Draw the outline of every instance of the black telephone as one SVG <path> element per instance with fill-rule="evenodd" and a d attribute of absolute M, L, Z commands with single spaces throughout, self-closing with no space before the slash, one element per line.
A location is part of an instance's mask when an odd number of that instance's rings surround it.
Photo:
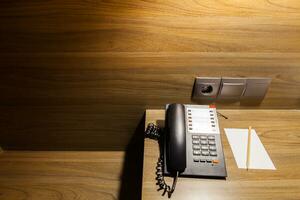
<path fill-rule="evenodd" d="M 218 125 L 216 108 L 203 105 L 168 104 L 166 110 L 165 128 L 162 130 L 153 124 L 149 124 L 146 131 L 146 136 L 159 141 L 160 147 L 160 157 L 157 166 L 157 185 L 159 186 L 159 190 L 164 190 L 163 195 L 167 192 L 169 199 L 175 189 L 178 176 L 195 177 L 225 178 L 227 175 L 224 156 L 222 148 L 220 133 Z M 164 176 L 170 176 L 174 177 L 172 187 L 168 186 L 164 180 Z"/>

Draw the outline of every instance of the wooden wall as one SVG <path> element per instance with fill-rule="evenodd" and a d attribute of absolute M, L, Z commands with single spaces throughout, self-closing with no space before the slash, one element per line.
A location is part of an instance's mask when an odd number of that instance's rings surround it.
<path fill-rule="evenodd" d="M 195 76 L 264 76 L 273 78 L 271 86 L 264 102 L 257 108 L 268 109 L 300 109 L 300 0 L 288 0 L 252 1 L 222 0 L 218 1 L 208 0 L 125 0 L 121 1 L 111 0 L 102 1 L 92 0 L 82 0 L 16 1 L 2 0 L 0 4 L 0 92 L 0 145 L 5 149 L 57 150 L 66 149 L 106 149 L 117 150 L 124 149 L 134 132 L 146 108 L 161 108 L 168 102 L 190 103 L 191 92 Z M 222 105 L 223 108 L 242 108 L 236 105 Z"/>

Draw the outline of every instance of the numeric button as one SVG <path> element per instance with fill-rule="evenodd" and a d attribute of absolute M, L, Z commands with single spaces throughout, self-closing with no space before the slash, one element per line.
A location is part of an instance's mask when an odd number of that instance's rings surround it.
<path fill-rule="evenodd" d="M 215 138 L 215 136 L 208 136 L 208 140 L 214 140 Z"/>
<path fill-rule="evenodd" d="M 207 138 L 208 137 L 203 135 L 201 136 L 200 137 L 201 140 L 206 140 Z"/>
<path fill-rule="evenodd" d="M 196 145 L 199 145 L 200 144 L 199 140 L 193 140 L 192 143 Z"/>
<path fill-rule="evenodd" d="M 208 146 L 201 146 L 201 149 L 204 150 L 208 150 Z"/>
<path fill-rule="evenodd" d="M 198 150 L 194 150 L 193 153 L 193 155 L 200 155 L 201 153 L 202 152 Z"/>
<path fill-rule="evenodd" d="M 205 140 L 201 140 L 200 144 L 201 142 L 201 145 L 207 145 L 207 141 Z"/>
<path fill-rule="evenodd" d="M 202 151 L 202 155 L 204 156 L 208 156 L 209 154 L 209 152 L 207 151 Z"/>
<path fill-rule="evenodd" d="M 192 135 L 192 139 L 199 139 L 199 136 L 197 135 Z"/>
<path fill-rule="evenodd" d="M 213 151 L 209 153 L 211 154 L 209 155 L 213 156 L 217 156 L 217 153 L 214 151 Z"/>
<path fill-rule="evenodd" d="M 216 147 L 214 146 L 210 146 L 209 149 L 211 151 L 216 151 Z"/>

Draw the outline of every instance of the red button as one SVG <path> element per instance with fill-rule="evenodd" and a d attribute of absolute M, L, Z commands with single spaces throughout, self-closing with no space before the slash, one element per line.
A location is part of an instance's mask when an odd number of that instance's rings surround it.
<path fill-rule="evenodd" d="M 212 163 L 217 164 L 219 163 L 219 160 L 212 160 Z"/>

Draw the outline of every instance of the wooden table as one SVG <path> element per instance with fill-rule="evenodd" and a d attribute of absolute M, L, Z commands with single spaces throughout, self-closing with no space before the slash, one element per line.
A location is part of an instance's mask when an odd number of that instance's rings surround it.
<path fill-rule="evenodd" d="M 229 117 L 227 120 L 219 117 L 220 128 L 227 168 L 228 176 L 226 180 L 179 178 L 177 184 L 175 192 L 173 193 L 172 200 L 182 199 L 187 200 L 209 200 L 228 199 L 232 200 L 239 199 L 300 199 L 300 114 L 299 110 L 218 110 L 223 114 Z M 223 128 L 246 128 L 250 125 L 255 129 L 271 158 L 274 163 L 277 170 L 248 170 L 238 169 L 226 137 Z M 159 154 L 157 141 L 149 139 L 145 139 L 142 196 L 142 200 L 150 200 L 167 199 L 167 196 L 161 197 L 162 192 L 157 192 L 157 187 L 155 184 L 155 170 L 157 159 Z M 164 110 L 146 110 L 146 124 L 151 122 L 158 123 L 162 126 L 164 122 Z M 171 184 L 172 178 L 166 178 L 167 183 Z"/>
<path fill-rule="evenodd" d="M 100 151 L 96 152 L 88 151 L 5 151 L 0 154 L 0 200 L 73 200 L 78 199 L 83 200 L 108 200 L 125 199 L 125 197 L 117 197 L 122 194 L 120 191 L 123 184 L 121 184 L 123 163 L 124 159 L 124 152 L 118 151 Z"/>

